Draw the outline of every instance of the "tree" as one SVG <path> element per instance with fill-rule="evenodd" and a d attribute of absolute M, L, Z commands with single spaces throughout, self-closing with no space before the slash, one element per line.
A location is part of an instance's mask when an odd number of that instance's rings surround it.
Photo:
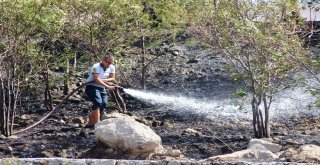
<path fill-rule="evenodd" d="M 274 94 L 291 83 L 289 77 L 297 71 L 300 67 L 297 63 L 296 59 L 304 61 L 306 54 L 301 41 L 298 35 L 300 28 L 300 20 L 292 14 L 298 12 L 296 1 L 287 1 L 283 0 L 267 3 L 259 3 L 255 4 L 249 1 L 241 0 L 235 0 L 231 1 L 219 1 L 217 6 L 210 1 L 202 4 L 204 10 L 199 14 L 195 14 L 195 20 L 190 28 L 193 33 L 203 42 L 222 52 L 223 57 L 227 59 L 232 65 L 232 69 L 235 74 L 237 79 L 245 83 L 251 94 L 251 106 L 253 117 L 253 126 L 255 137 L 261 138 L 264 137 L 270 137 L 270 108 L 274 99 Z"/>
<path fill-rule="evenodd" d="M 20 1 L 9 0 L 0 2 L 0 19 L 1 23 L 0 28 L 0 66 L 1 70 L 0 79 L 0 97 L 1 101 L 0 108 L 0 124 L 1 132 L 7 136 L 11 135 L 17 106 L 17 99 L 30 91 L 32 85 L 37 87 L 32 89 L 45 88 L 45 103 L 48 110 L 53 110 L 52 97 L 50 91 L 50 84 L 54 81 L 49 73 L 51 69 L 60 66 L 64 68 L 65 74 L 65 93 L 68 93 L 69 81 L 73 69 L 76 70 L 76 59 L 80 56 L 89 60 L 84 60 L 84 64 L 92 64 L 93 60 L 98 58 L 103 55 L 106 50 L 117 47 L 125 42 L 123 37 L 130 18 L 130 1 L 122 1 L 118 3 L 111 1 L 84 1 L 80 0 L 70 1 L 52 0 L 36 1 L 32 0 Z M 43 75 L 45 81 L 38 80 L 39 75 Z M 72 60 L 74 67 L 70 67 Z M 23 98 L 23 102 L 29 98 Z M 19 85 L 23 82 L 23 86 Z"/>
<path fill-rule="evenodd" d="M 164 54 L 159 53 L 149 59 L 150 51 L 151 49 L 162 44 L 166 42 L 174 42 L 176 35 L 181 29 L 184 25 L 185 22 L 184 17 L 185 13 L 179 1 L 169 1 L 145 0 L 141 0 L 136 2 L 135 7 L 132 13 L 132 17 L 134 21 L 130 29 L 132 35 L 131 39 L 135 41 L 138 40 L 140 44 L 137 45 L 141 51 L 140 55 L 141 75 L 141 85 L 144 90 L 146 90 L 146 79 L 147 75 L 148 67 Z"/>
<path fill-rule="evenodd" d="M 62 28 L 62 37 L 59 39 L 68 50 L 73 52 L 74 56 L 68 56 L 67 52 L 63 53 L 66 60 L 68 57 L 69 59 L 73 58 L 73 64 L 75 64 L 78 57 L 80 62 L 83 62 L 88 67 L 98 60 L 108 51 L 113 53 L 117 56 L 119 51 L 120 52 L 124 50 L 128 42 L 127 38 L 130 38 L 130 34 L 129 28 L 133 19 L 132 14 L 135 8 L 134 1 L 125 0 L 116 2 L 115 1 L 95 0 L 84 1 L 82 0 L 78 0 L 74 1 L 69 1 L 65 2 L 61 6 L 67 13 L 65 22 Z M 116 58 L 115 64 L 117 68 L 120 60 L 122 62 L 121 56 Z M 70 68 L 71 73 L 76 68 Z"/>
<path fill-rule="evenodd" d="M 0 82 L 0 97 L 1 101 L 0 108 L 0 129 L 2 133 L 9 137 L 12 133 L 14 121 L 14 117 L 16 113 L 17 101 L 24 89 L 20 84 L 27 84 L 29 79 L 36 73 L 39 73 L 42 65 L 44 54 L 39 51 L 38 46 L 39 35 L 41 35 L 44 29 L 55 29 L 54 23 L 59 22 L 58 18 L 62 15 L 51 6 L 52 3 L 48 0 L 44 1 L 34 1 L 30 0 L 22 1 L 13 1 L 9 0 L 0 2 L 0 20 L 1 24 L 0 29 L 0 39 L 1 43 L 0 58 L 1 59 L 0 64 L 1 71 Z"/>

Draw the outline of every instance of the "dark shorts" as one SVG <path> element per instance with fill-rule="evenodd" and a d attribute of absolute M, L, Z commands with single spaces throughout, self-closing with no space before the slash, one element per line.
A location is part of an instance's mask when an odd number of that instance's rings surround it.
<path fill-rule="evenodd" d="M 94 110 L 98 108 L 101 110 L 99 111 L 103 111 L 105 110 L 107 106 L 108 98 L 107 90 L 105 88 L 99 87 L 92 85 L 87 85 L 85 91 L 86 94 L 92 103 L 93 103 L 92 108 Z"/>

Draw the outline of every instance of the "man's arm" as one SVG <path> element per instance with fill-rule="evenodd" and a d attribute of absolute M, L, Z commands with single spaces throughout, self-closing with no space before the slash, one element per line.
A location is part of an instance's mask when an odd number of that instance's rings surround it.
<path fill-rule="evenodd" d="M 114 73 L 110 73 L 109 76 L 109 78 L 105 79 L 103 79 L 104 84 L 105 83 L 110 82 L 114 82 L 115 80 L 115 74 Z"/>
<path fill-rule="evenodd" d="M 107 88 L 110 90 L 114 90 L 116 88 L 114 86 L 110 86 L 103 81 L 99 76 L 99 74 L 95 73 L 93 73 L 94 82 Z M 107 78 L 106 80 L 108 80 Z"/>

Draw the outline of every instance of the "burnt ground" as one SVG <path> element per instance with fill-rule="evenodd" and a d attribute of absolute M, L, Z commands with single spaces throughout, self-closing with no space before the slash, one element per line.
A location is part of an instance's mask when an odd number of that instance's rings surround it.
<path fill-rule="evenodd" d="M 245 148 L 249 140 L 252 133 L 250 127 L 240 127 L 234 128 L 223 121 L 213 121 L 200 115 L 194 114 L 182 115 L 163 107 L 150 105 L 134 100 L 128 100 L 128 114 L 137 116 L 142 120 L 147 121 L 152 129 L 162 138 L 163 147 L 173 149 L 178 149 L 182 152 L 184 159 L 203 159 L 215 155 L 227 153 Z M 85 101 L 80 103 L 67 103 L 63 109 L 53 115 L 43 123 L 30 130 L 9 138 L 1 137 L 0 158 L 13 157 L 19 158 L 46 157 L 88 158 L 131 159 L 128 155 L 115 152 L 108 155 L 101 154 L 104 149 L 95 138 L 92 128 L 84 128 L 85 124 L 79 124 L 74 120 L 81 117 L 86 118 L 89 114 L 89 102 Z M 16 131 L 23 126 L 29 125 L 40 118 L 40 114 L 28 114 L 16 118 L 17 124 Z M 115 107 L 111 107 L 112 111 L 117 111 Z M 139 110 L 133 110 L 139 107 Z"/>
<path fill-rule="evenodd" d="M 245 149 L 249 141 L 253 137 L 253 133 L 250 121 L 242 120 L 234 121 L 226 119 L 208 118 L 207 116 L 191 113 L 182 114 L 161 106 L 150 105 L 131 98 L 132 99 L 126 100 L 128 107 L 128 114 L 138 116 L 143 121 L 149 121 L 150 126 L 162 139 L 163 147 L 173 149 L 180 149 L 182 156 L 178 159 L 204 159 L 216 155 L 226 154 Z M 147 159 L 134 157 L 115 151 L 106 154 L 106 148 L 102 147 L 95 138 L 92 128 L 84 128 L 85 124 L 79 124 L 76 119 L 81 118 L 86 118 L 89 113 L 88 108 L 90 103 L 85 101 L 75 103 L 69 102 L 63 108 L 53 115 L 43 123 L 32 129 L 17 135 L 10 138 L 1 137 L 0 156 L 2 158 L 12 157 L 21 158 L 57 157 L 74 158 L 95 158 L 99 159 L 103 158 L 114 159 Z M 309 116 L 293 116 L 284 120 L 276 122 L 272 122 L 272 139 L 283 146 L 283 150 L 293 147 L 298 147 L 303 144 L 313 143 L 319 145 L 320 121 L 320 116 Z M 40 114 L 27 114 L 16 119 L 17 123 L 16 130 L 21 126 L 25 126 L 35 121 L 39 118 Z M 150 159 L 165 159 L 165 157 L 153 157 Z M 116 111 L 116 107 L 110 107 L 110 109 Z"/>
<path fill-rule="evenodd" d="M 143 122 L 149 125 L 162 139 L 163 147 L 170 149 L 179 149 L 182 155 L 179 159 L 204 159 L 216 155 L 226 154 L 245 149 L 249 141 L 254 135 L 250 119 L 240 119 L 209 116 L 188 111 L 182 113 L 173 108 L 142 102 L 124 94 L 129 115 L 137 116 Z M 138 158 L 102 147 L 96 139 L 92 128 L 85 128 L 85 123 L 89 114 L 90 102 L 79 98 L 70 100 L 60 109 L 41 124 L 30 130 L 8 138 L 0 136 L 0 158 L 14 157 L 19 158 L 59 157 L 70 158 L 88 158 L 129 159 L 170 159 L 165 157 Z M 235 90 L 243 85 L 232 81 L 224 68 L 225 62 L 217 56 L 197 48 L 176 47 L 174 51 L 180 53 L 173 56 L 169 56 L 154 64 L 147 81 L 150 91 L 159 91 L 169 94 L 177 94 L 198 99 L 215 100 L 231 97 Z M 291 147 L 296 148 L 304 144 L 313 144 L 320 145 L 320 116 L 309 113 L 294 115 L 289 112 L 284 118 L 279 118 L 271 122 L 271 135 L 274 142 L 283 145 L 283 151 Z M 27 111 L 16 115 L 14 130 L 19 130 L 39 120 L 47 112 L 42 103 L 34 100 L 38 106 L 32 107 Z M 114 104 L 110 104 L 109 111 L 116 111 Z M 34 94 L 41 97 L 41 92 Z M 86 75 L 81 77 L 85 79 Z"/>

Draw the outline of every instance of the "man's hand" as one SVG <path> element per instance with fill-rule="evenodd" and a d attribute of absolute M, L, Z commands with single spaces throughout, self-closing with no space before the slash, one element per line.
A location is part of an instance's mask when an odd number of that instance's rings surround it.
<path fill-rule="evenodd" d="M 117 88 L 114 86 L 108 86 L 106 87 L 110 90 L 115 90 Z"/>

